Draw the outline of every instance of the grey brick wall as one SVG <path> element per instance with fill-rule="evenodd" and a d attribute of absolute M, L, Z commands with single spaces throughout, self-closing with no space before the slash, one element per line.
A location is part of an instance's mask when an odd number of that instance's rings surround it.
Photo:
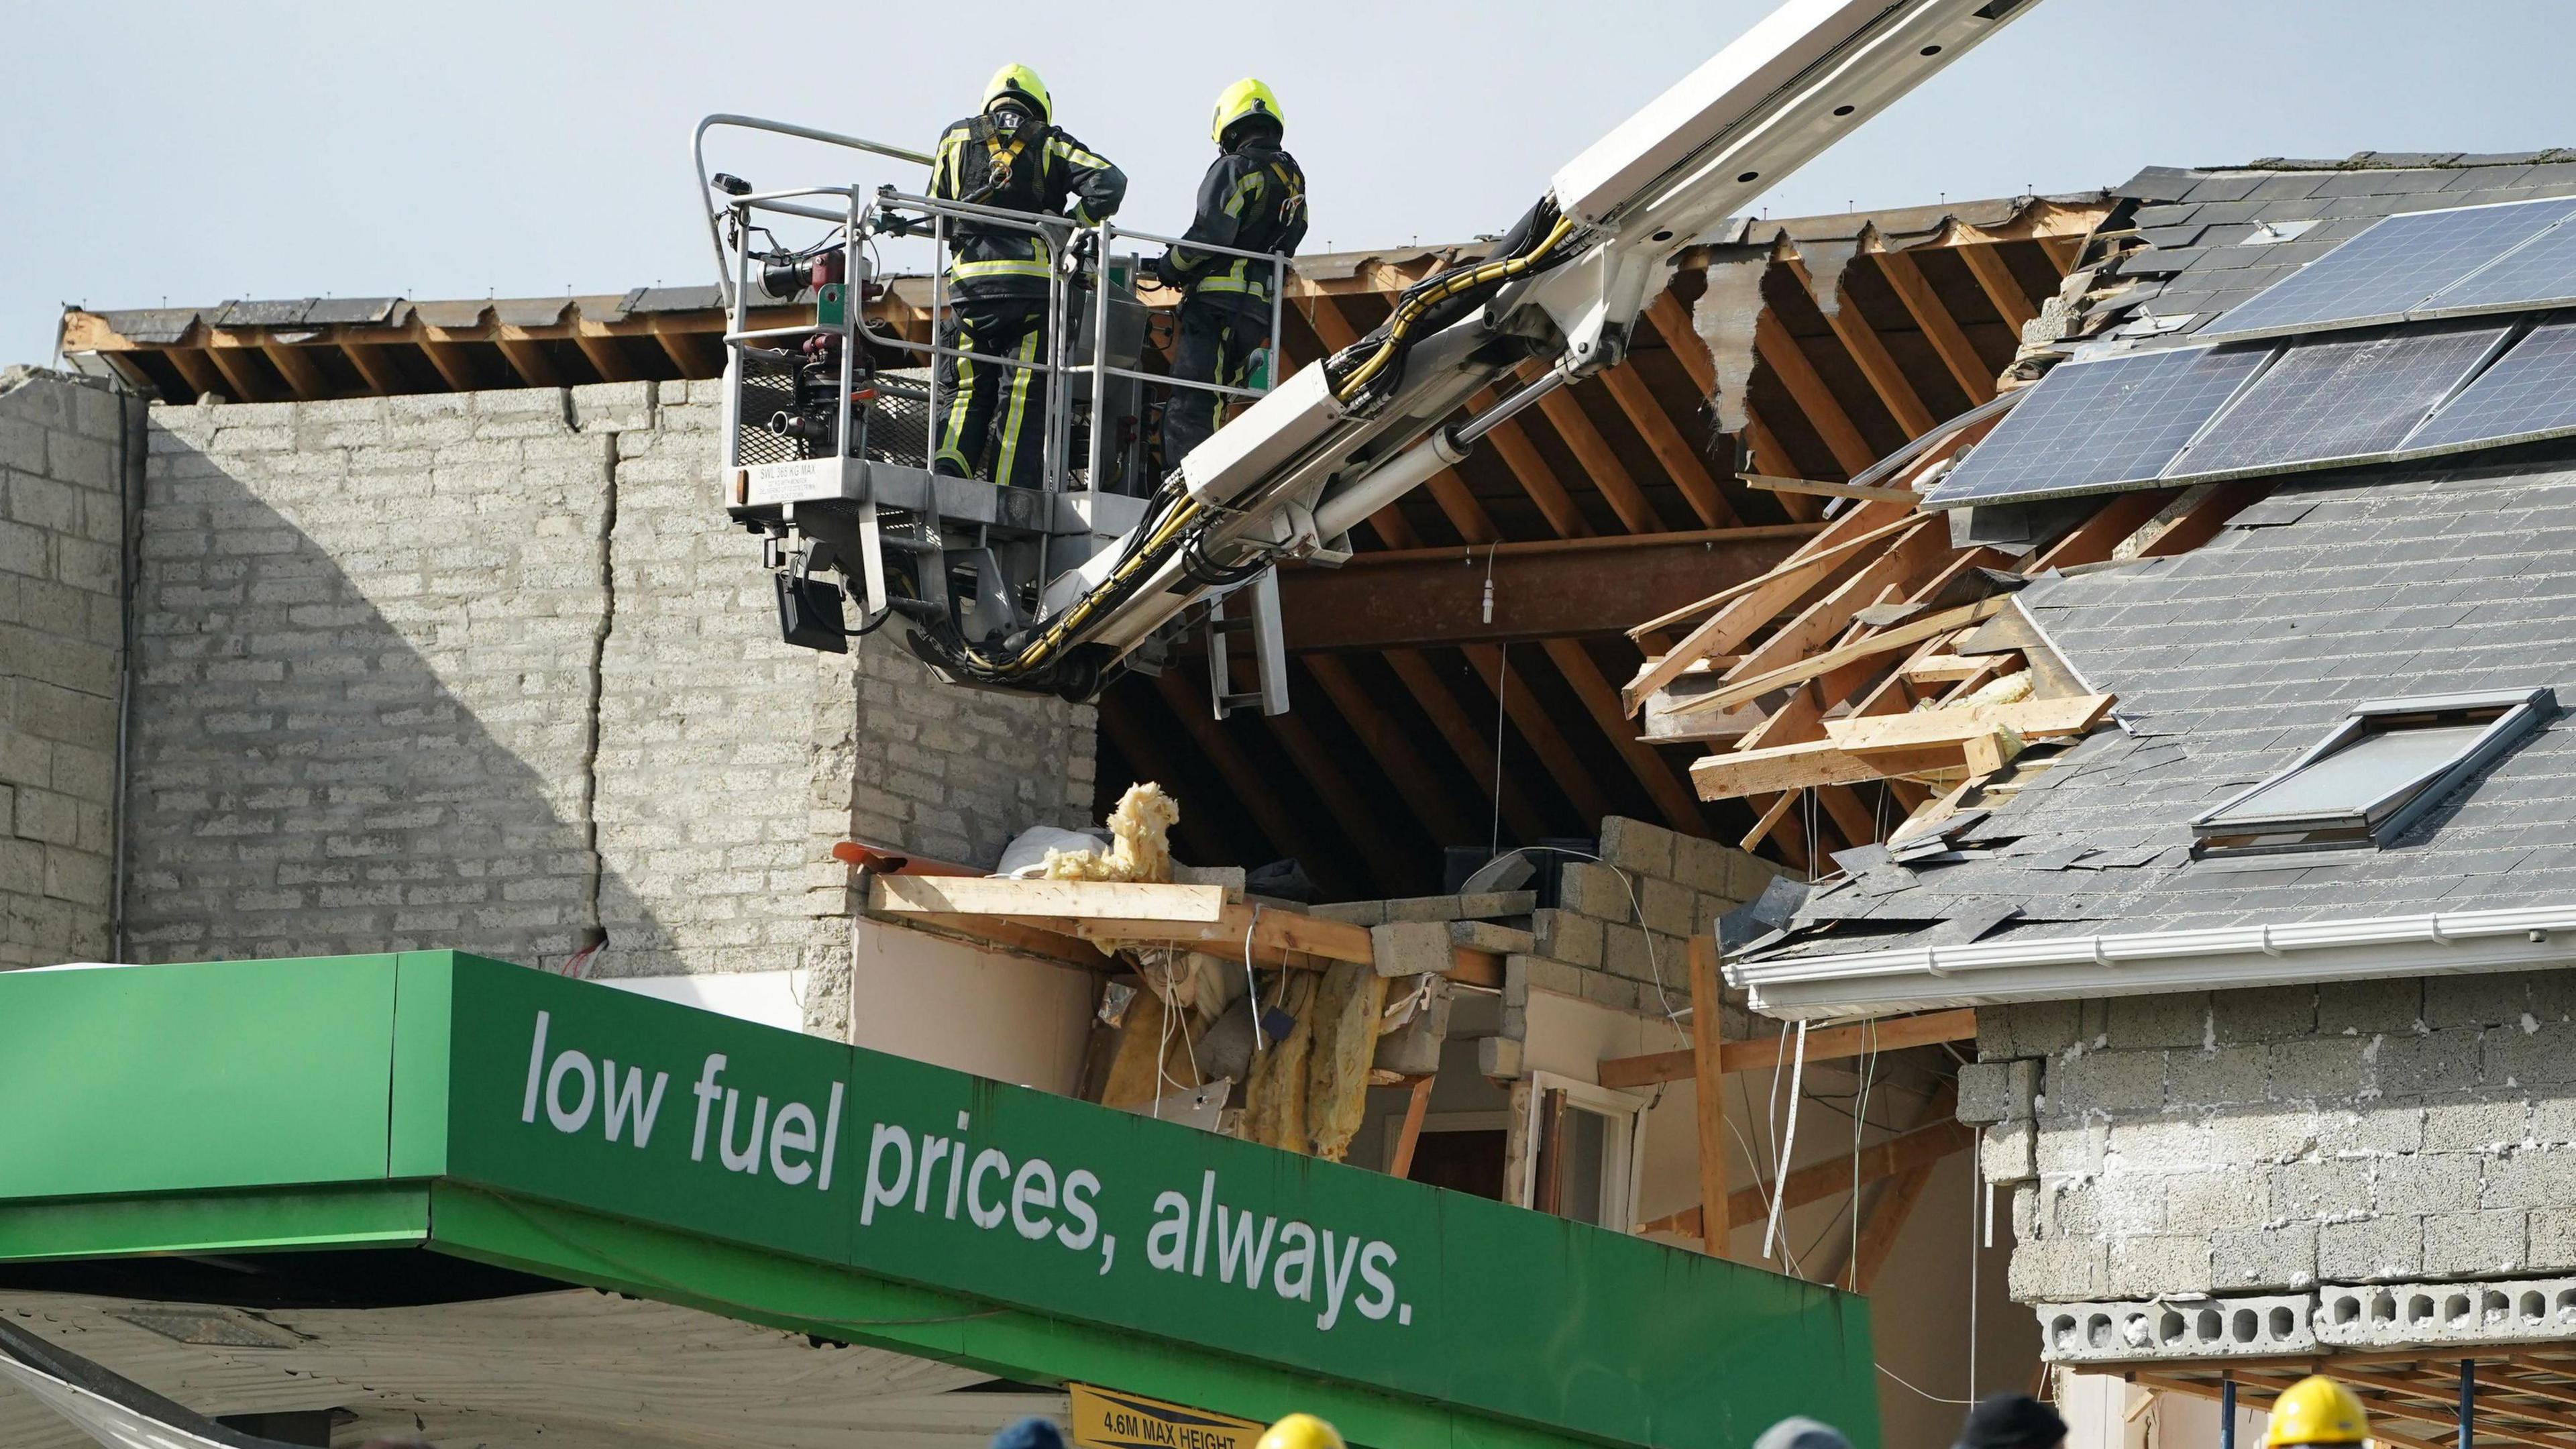
<path fill-rule="evenodd" d="M 2320 1285 L 2576 1272 L 2576 973 L 2544 971 L 2012 1006 L 1980 1012 L 1980 1063 L 1962 1072 L 1961 1117 L 1988 1125 L 1981 1155 L 1990 1179 L 2014 1184 L 2013 1294 L 2026 1302 L 2297 1290 Z"/>
<path fill-rule="evenodd" d="M 142 412 L 100 386 L 49 373 L 15 368 L 0 374 L 0 967 L 107 958 L 113 951 L 112 901 L 116 743 L 123 646 L 124 465 L 138 446 Z"/>
<path fill-rule="evenodd" d="M 1077 823 L 1089 812 L 1093 753 L 1090 709 L 938 687 L 893 638 L 871 638 L 849 657 L 781 645 L 755 546 L 715 505 L 714 384 L 640 384 L 341 402 L 155 408 L 146 483 L 139 673 L 132 751 L 133 952 L 150 960 L 452 945 L 546 965 L 603 942 L 587 970 L 606 975 L 824 967 L 820 1008 L 835 1012 L 848 955 L 846 877 L 827 848 L 852 832 L 925 853 L 988 864 L 1029 823 Z"/>

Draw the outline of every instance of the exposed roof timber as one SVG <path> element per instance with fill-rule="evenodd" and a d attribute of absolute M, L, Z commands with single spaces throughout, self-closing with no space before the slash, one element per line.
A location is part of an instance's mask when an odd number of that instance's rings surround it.
<path fill-rule="evenodd" d="M 1370 649 L 1617 635 L 1640 608 L 1669 609 L 1701 596 L 1711 584 L 1726 585 L 1763 575 L 1816 532 L 1816 525 L 1793 524 L 1733 529 L 1365 552 L 1335 570 L 1293 565 L 1280 573 L 1287 643 L 1292 650 Z M 1484 610 L 1488 576 L 1492 581 L 1490 620 Z"/>

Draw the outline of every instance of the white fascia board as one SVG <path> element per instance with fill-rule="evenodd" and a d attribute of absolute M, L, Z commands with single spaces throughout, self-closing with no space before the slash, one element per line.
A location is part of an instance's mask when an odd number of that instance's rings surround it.
<path fill-rule="evenodd" d="M 1724 968 L 1728 983 L 1746 991 L 1751 1008 L 1773 1018 L 1819 1020 L 1958 1006 L 2510 970 L 2576 964 L 2576 904 L 2187 931 L 2103 935 L 1731 962 Z"/>

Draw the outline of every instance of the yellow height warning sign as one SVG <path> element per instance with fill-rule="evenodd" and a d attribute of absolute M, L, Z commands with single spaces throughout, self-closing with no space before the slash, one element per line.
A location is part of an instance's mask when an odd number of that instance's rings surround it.
<path fill-rule="evenodd" d="M 1074 1442 L 1081 1449 L 1252 1449 L 1267 1425 L 1125 1393 L 1068 1382 Z"/>

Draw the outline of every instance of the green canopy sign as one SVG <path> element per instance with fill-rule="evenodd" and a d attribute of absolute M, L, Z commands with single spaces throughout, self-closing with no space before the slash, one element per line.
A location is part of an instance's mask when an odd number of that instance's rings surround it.
<path fill-rule="evenodd" d="M 1862 1300 L 1562 1219 L 457 953 L 0 974 L 0 1048 L 18 1101 L 0 1119 L 0 1260 L 338 1245 L 413 1246 L 1037 1381 L 1079 1380 L 1259 1420 L 1309 1408 L 1366 1444 L 1740 1446 L 1784 1413 L 1813 1412 L 1875 1442 L 1874 1380 Z"/>

